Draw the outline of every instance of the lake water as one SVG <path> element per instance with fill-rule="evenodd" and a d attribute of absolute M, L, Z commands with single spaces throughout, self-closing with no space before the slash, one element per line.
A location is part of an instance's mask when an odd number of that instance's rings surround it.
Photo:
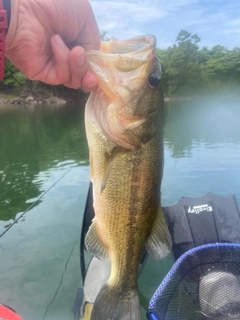
<path fill-rule="evenodd" d="M 62 320 L 73 319 L 72 309 L 77 290 L 81 285 L 79 261 L 79 240 L 83 213 L 89 180 L 89 171 L 88 152 L 83 121 L 84 115 L 84 106 L 68 105 L 64 106 L 0 106 L 0 280 L 0 302 L 11 306 L 26 320 Z M 234 195 L 240 207 L 240 108 L 238 99 L 206 99 L 197 102 L 193 100 L 166 104 L 165 135 L 165 165 L 162 189 L 162 205 L 173 205 L 181 196 L 193 197 L 200 196 L 210 191 L 219 195 Z M 170 256 L 162 261 L 157 262 L 149 258 L 139 281 L 142 307 L 146 308 L 152 295 L 171 265 L 172 261 Z"/>

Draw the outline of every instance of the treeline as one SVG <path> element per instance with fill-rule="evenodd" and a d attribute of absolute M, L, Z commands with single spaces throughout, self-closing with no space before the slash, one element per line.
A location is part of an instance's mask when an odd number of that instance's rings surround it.
<path fill-rule="evenodd" d="M 43 97 L 47 98 L 52 96 L 56 96 L 64 99 L 70 102 L 81 100 L 85 95 L 84 91 L 78 90 L 70 89 L 62 85 L 48 85 L 43 83 L 39 81 L 31 81 L 21 72 L 8 60 L 6 59 L 5 63 L 4 78 L 0 83 L 0 94 L 5 94 L 5 95 L 25 97 L 30 95 L 37 97 Z"/>
<path fill-rule="evenodd" d="M 221 45 L 214 46 L 213 48 L 209 49 L 207 47 L 199 48 L 200 38 L 197 34 L 193 35 L 185 30 L 181 30 L 176 39 L 176 43 L 172 46 L 164 50 L 157 49 L 157 54 L 160 59 L 162 67 L 162 74 L 165 96 L 193 95 L 210 94 L 217 93 L 223 95 L 227 95 L 233 93 L 240 94 L 240 48 L 237 47 L 231 50 Z"/>
<path fill-rule="evenodd" d="M 176 39 L 176 43 L 172 46 L 166 49 L 157 49 L 157 54 L 160 59 L 162 67 L 162 74 L 165 96 L 171 97 L 178 96 L 209 94 L 217 93 L 221 92 L 221 95 L 228 95 L 233 93 L 240 94 L 240 48 L 237 47 L 231 50 L 221 45 L 217 45 L 210 49 L 206 47 L 200 48 L 199 45 L 201 38 L 196 34 L 192 34 L 182 29 Z M 71 100 L 75 100 L 84 94 L 80 91 L 72 90 L 62 86 L 51 86 L 38 82 L 29 80 L 8 61 L 5 62 L 5 75 L 4 80 L 0 82 L 0 93 L 11 93 L 15 95 L 31 94 L 34 95 L 56 95 Z M 106 32 L 102 32 L 101 38 L 107 41 Z"/>

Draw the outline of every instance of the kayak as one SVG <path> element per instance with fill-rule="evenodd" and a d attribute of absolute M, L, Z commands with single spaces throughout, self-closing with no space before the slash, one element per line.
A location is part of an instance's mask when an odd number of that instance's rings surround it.
<path fill-rule="evenodd" d="M 149 320 L 172 319 L 178 319 L 191 320 L 193 312 L 199 315 L 193 319 L 205 319 L 203 312 L 207 314 L 206 319 L 215 315 L 214 310 L 223 314 L 228 305 L 235 310 L 226 311 L 232 313 L 236 319 L 240 310 L 240 294 L 236 295 L 240 288 L 238 281 L 240 274 L 240 243 L 240 217 L 238 207 L 234 196 L 221 197 L 208 192 L 205 196 L 197 198 L 182 197 L 178 202 L 171 206 L 163 208 L 165 216 L 173 242 L 172 253 L 175 263 L 153 296 L 149 304 L 149 309 L 146 316 Z M 84 238 L 94 216 L 91 183 L 90 185 L 86 202 L 81 234 L 80 253 L 81 268 L 83 283 L 83 287 L 79 289 L 80 295 L 78 311 L 75 315 L 75 320 L 89 320 L 95 299 L 102 286 L 108 280 L 111 266 L 109 262 L 99 260 L 93 256 L 88 266 L 85 262 Z M 209 283 L 215 286 L 219 285 L 225 288 L 224 294 L 226 297 L 226 290 L 235 290 L 232 294 L 228 292 L 229 302 L 223 299 L 221 294 L 210 295 L 208 287 Z M 236 250 L 239 250 L 239 261 L 230 262 L 233 271 L 226 270 L 226 261 L 221 261 L 226 257 L 236 256 Z M 139 275 L 141 274 L 147 259 L 147 251 L 142 256 L 139 268 Z M 195 264 L 192 268 L 201 270 L 192 274 L 187 274 L 187 266 L 191 265 L 193 259 Z M 203 302 L 206 295 L 211 299 L 212 308 L 207 307 Z M 176 308 L 176 303 L 185 307 L 185 311 Z M 189 292 L 194 288 L 190 299 L 185 299 Z M 212 273 L 209 275 L 209 265 L 212 271 L 222 272 L 216 274 Z M 201 262 L 205 261 L 207 268 L 203 268 Z M 184 297 L 180 304 L 176 300 Z M 186 270 L 185 274 L 181 275 L 181 270 Z M 231 286 L 227 287 L 225 283 L 230 282 Z M 182 316 L 177 318 L 174 312 Z M 200 282 L 202 289 L 199 293 Z M 168 310 L 170 317 L 165 314 Z M 175 300 L 172 302 L 173 295 Z M 163 312 L 161 307 L 165 308 Z"/>
<path fill-rule="evenodd" d="M 23 320 L 14 310 L 7 306 L 2 304 L 0 304 L 0 319 L 3 320 Z"/>

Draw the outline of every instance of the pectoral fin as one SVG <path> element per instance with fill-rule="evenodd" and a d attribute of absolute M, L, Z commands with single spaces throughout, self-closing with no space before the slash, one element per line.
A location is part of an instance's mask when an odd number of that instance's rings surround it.
<path fill-rule="evenodd" d="M 102 180 L 101 189 L 101 193 L 103 192 L 106 186 L 107 182 L 108 179 L 111 172 L 115 157 L 121 153 L 121 154 L 127 151 L 121 147 L 114 147 L 111 153 L 110 154 L 106 153 L 105 155 L 104 170 L 104 174 Z"/>
<path fill-rule="evenodd" d="M 148 252 L 154 259 L 159 260 L 165 257 L 169 252 L 171 248 L 172 243 L 171 238 L 165 219 L 161 206 L 160 206 L 158 210 L 158 212 L 150 236 L 149 236 L 145 245 Z"/>
<path fill-rule="evenodd" d="M 106 186 L 106 184 L 110 174 L 112 168 L 115 155 L 114 148 L 113 151 L 111 154 L 107 154 L 105 155 L 104 170 L 104 174 L 102 180 L 101 189 L 101 193 L 103 192 Z"/>
<path fill-rule="evenodd" d="M 87 251 L 91 253 L 97 258 L 101 260 L 108 260 L 108 253 L 106 248 L 104 244 L 101 240 L 97 232 L 97 231 L 94 219 L 86 235 L 85 240 L 85 244 Z"/>

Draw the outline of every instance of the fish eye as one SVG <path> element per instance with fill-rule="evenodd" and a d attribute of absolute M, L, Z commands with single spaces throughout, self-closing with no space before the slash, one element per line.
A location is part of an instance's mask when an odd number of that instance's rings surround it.
<path fill-rule="evenodd" d="M 161 79 L 161 74 L 156 72 L 154 72 L 150 74 L 148 80 L 148 84 L 149 82 L 150 87 L 155 88 L 156 88 L 160 85 Z"/>

